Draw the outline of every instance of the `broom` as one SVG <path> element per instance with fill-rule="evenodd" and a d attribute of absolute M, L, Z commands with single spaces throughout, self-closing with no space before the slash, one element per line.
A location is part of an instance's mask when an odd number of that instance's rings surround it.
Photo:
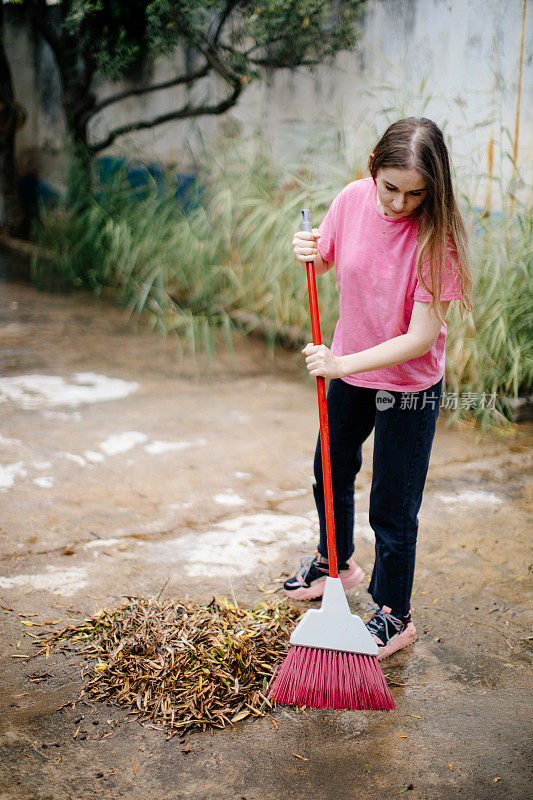
<path fill-rule="evenodd" d="M 291 647 L 270 688 L 269 695 L 277 702 L 291 705 L 353 710 L 393 710 L 395 705 L 377 658 L 377 645 L 360 617 L 351 614 L 341 581 L 338 575 L 329 440 L 329 431 L 325 384 L 325 378 L 320 376 L 316 378 L 318 398 L 329 567 L 321 610 L 313 609 L 307 611 L 290 637 Z M 313 338 L 314 345 L 321 345 L 321 337 L 314 263 L 306 263 Z M 304 208 L 302 230 L 312 231 L 310 211 Z"/>

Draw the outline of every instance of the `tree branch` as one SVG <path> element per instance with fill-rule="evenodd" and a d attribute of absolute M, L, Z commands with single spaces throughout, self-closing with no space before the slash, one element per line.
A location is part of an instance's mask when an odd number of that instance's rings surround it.
<path fill-rule="evenodd" d="M 224 100 L 217 104 L 195 107 L 188 104 L 184 105 L 181 109 L 158 116 L 151 120 L 146 120 L 127 124 L 110 131 L 105 139 L 97 143 L 88 145 L 88 149 L 94 154 L 98 153 L 110 146 L 115 139 L 123 135 L 145 129 L 151 128 L 163 123 L 178 119 L 190 118 L 208 115 L 218 115 L 223 113 L 229 108 L 235 105 L 244 86 L 239 82 L 234 85 L 233 92 Z"/>
<path fill-rule="evenodd" d="M 249 63 L 259 66 L 280 69 L 296 69 L 300 67 L 317 66 L 318 64 L 323 63 L 323 59 L 298 60 L 298 63 L 289 63 L 280 60 L 265 58 L 264 59 L 256 58 L 258 59 L 248 58 Z"/>
<path fill-rule="evenodd" d="M 301 66 L 315 66 L 323 62 L 323 56 L 314 59 L 298 60 L 298 64 L 284 62 L 279 59 L 269 58 L 252 57 L 251 53 L 257 50 L 263 49 L 263 45 L 255 45 L 242 53 L 249 63 L 258 66 L 288 69 L 295 69 Z M 237 56 L 239 52 L 227 45 L 219 45 L 219 47 L 229 54 Z M 282 36 L 277 38 L 281 40 Z"/>
<path fill-rule="evenodd" d="M 227 0 L 226 7 L 222 15 L 215 33 L 212 40 L 213 43 L 217 43 L 220 36 L 223 28 L 226 22 L 234 8 L 239 4 L 240 0 Z"/>
<path fill-rule="evenodd" d="M 202 54 L 208 63 L 227 83 L 233 86 L 240 82 L 240 77 L 229 69 L 220 59 L 216 53 L 215 44 L 204 36 L 203 34 L 199 36 L 184 25 L 180 16 L 174 11 L 173 15 L 176 28 L 185 39 L 191 42 L 194 47 Z M 232 10 L 229 7 L 225 10 Z"/>
<path fill-rule="evenodd" d="M 90 118 L 94 116 L 110 105 L 133 96 L 139 96 L 150 92 L 162 90 L 175 86 L 192 82 L 206 76 L 210 69 L 208 65 L 203 65 L 205 66 L 195 72 L 191 72 L 160 83 L 134 89 L 130 89 L 104 99 L 96 104 L 86 116 L 83 122 L 88 122 Z"/>
<path fill-rule="evenodd" d="M 316 58 L 303 60 L 299 59 L 297 63 L 288 63 L 278 59 L 267 57 L 253 57 L 251 54 L 255 51 L 265 50 L 264 44 L 256 44 L 241 53 L 228 45 L 220 44 L 219 48 L 223 50 L 228 54 L 236 56 L 241 55 L 251 64 L 259 66 L 278 68 L 295 68 L 301 66 L 315 66 L 323 62 L 324 54 Z M 282 41 L 284 37 L 280 36 L 268 42 L 271 44 L 277 41 Z"/>

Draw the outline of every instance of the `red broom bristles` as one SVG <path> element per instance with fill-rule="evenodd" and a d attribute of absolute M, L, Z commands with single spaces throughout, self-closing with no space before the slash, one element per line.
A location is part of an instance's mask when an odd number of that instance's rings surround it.
<path fill-rule="evenodd" d="M 349 710 L 395 710 L 395 704 L 376 656 L 292 645 L 268 693 L 276 702 L 290 705 Z"/>

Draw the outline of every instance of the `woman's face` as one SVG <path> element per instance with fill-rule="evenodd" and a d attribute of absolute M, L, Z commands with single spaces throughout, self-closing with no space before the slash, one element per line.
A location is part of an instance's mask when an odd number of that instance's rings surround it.
<path fill-rule="evenodd" d="M 407 216 L 417 209 L 424 201 L 427 191 L 425 180 L 417 170 L 411 169 L 382 168 L 378 171 L 376 179 L 377 199 L 383 213 L 388 216 L 399 217 Z"/>

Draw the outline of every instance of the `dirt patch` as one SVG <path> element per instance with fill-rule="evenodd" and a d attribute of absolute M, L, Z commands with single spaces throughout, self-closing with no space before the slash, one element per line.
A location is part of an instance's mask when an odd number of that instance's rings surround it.
<path fill-rule="evenodd" d="M 389 714 L 278 709 L 272 717 L 240 722 L 229 730 L 191 734 L 184 743 L 139 726 L 114 706 L 66 707 L 81 689 L 80 659 L 66 656 L 22 663 L 12 656 L 31 651 L 31 627 L 21 625 L 22 613 L 69 624 L 76 611 L 86 614 L 118 605 L 122 595 L 158 595 L 209 602 L 212 596 L 234 598 L 246 608 L 277 593 L 280 583 L 317 544 L 317 524 L 312 501 L 312 459 L 317 426 L 315 391 L 296 354 L 270 351 L 258 341 L 237 342 L 234 357 L 223 349 L 211 375 L 200 361 L 178 360 L 175 345 L 127 323 L 124 311 L 86 296 L 51 296 L 14 282 L 2 285 L 0 320 L 4 389 L 0 379 L 0 497 L 3 509 L 0 531 L 1 676 L 0 789 L 3 799 L 129 798 L 277 800 L 298 795 L 345 800 L 405 796 L 416 798 L 504 798 L 529 796 L 531 612 L 531 427 L 523 425 L 512 434 L 479 436 L 465 427 L 452 429 L 440 418 L 420 521 L 419 548 L 413 608 L 420 641 L 383 664 L 399 710 Z M 368 575 L 373 563 L 373 541 L 367 518 L 372 444 L 368 440 L 356 491 L 357 517 L 356 557 Z M 353 611 L 366 616 L 369 596 L 363 587 L 347 593 Z M 110 386 L 123 393 L 109 397 Z"/>

